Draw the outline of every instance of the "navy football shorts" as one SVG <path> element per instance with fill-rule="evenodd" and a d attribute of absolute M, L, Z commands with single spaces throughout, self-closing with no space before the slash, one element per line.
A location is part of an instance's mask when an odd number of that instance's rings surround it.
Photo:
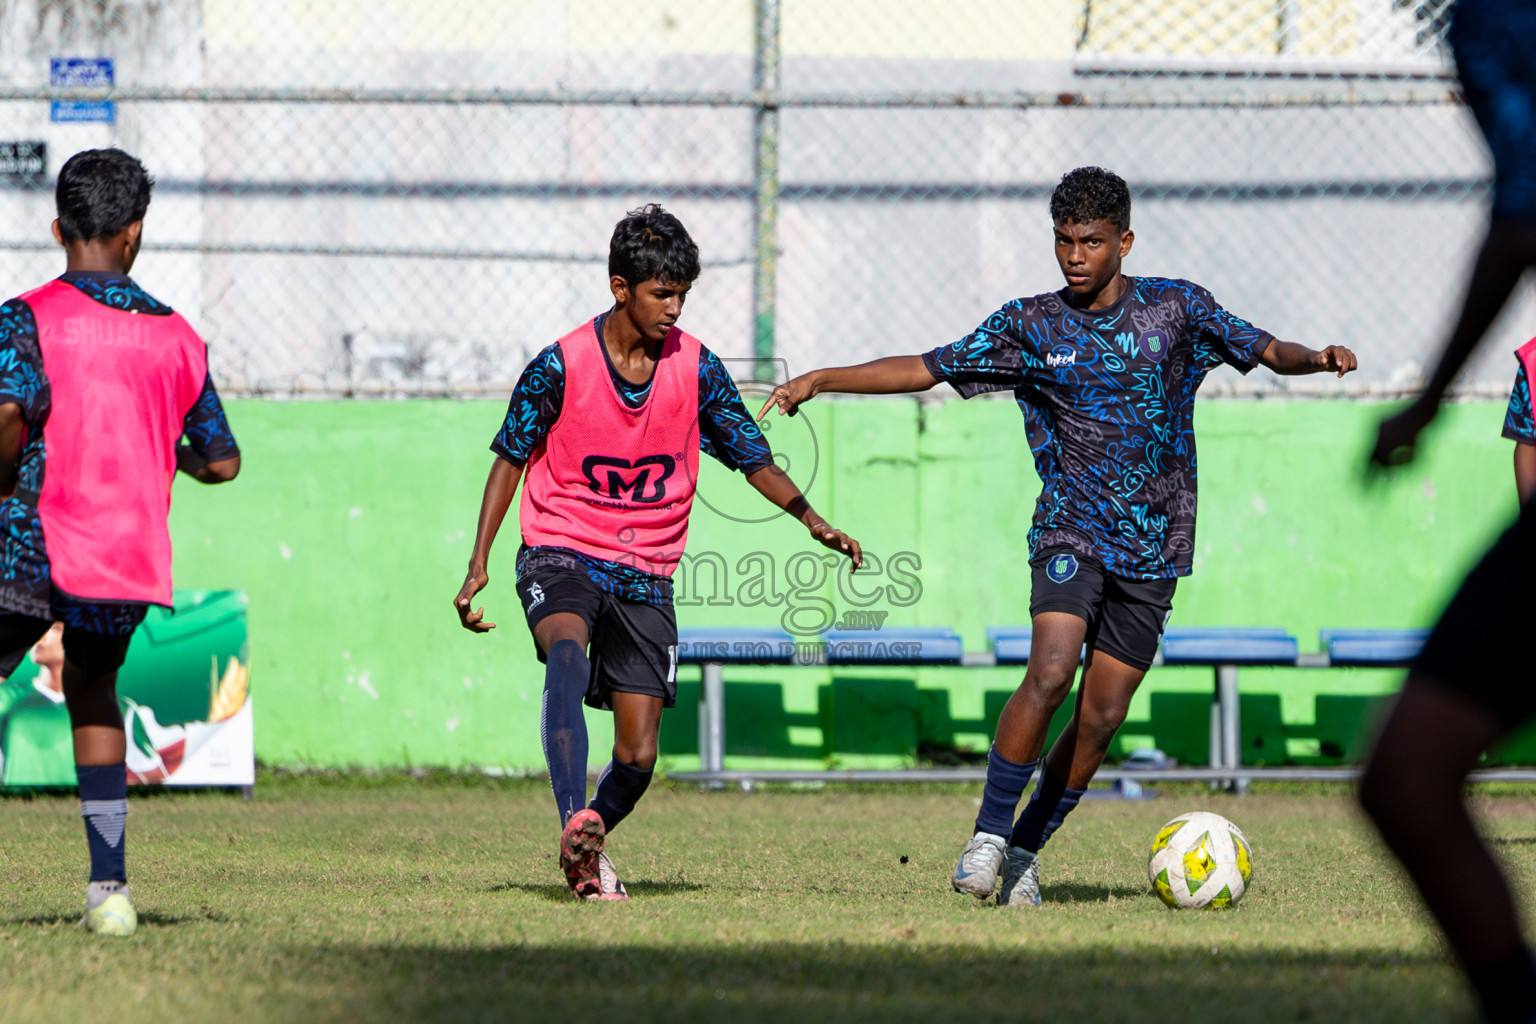
<path fill-rule="evenodd" d="M 585 573 L 551 566 L 527 571 L 518 578 L 517 588 L 530 632 L 547 616 L 561 612 L 578 615 L 586 624 L 590 639 L 591 673 L 585 703 L 595 709 L 612 710 L 611 692 L 638 693 L 661 698 L 666 709 L 676 705 L 677 629 L 673 607 L 624 600 L 605 591 Z M 535 641 L 536 653 L 541 664 L 548 660 Z"/>
<path fill-rule="evenodd" d="M 1030 562 L 1032 570 L 1031 616 L 1053 611 L 1074 614 L 1088 622 L 1087 645 L 1143 671 L 1150 667 L 1157 654 L 1161 637 L 1171 612 L 1176 579 L 1130 580 L 1106 573 L 1102 566 L 1069 549 L 1053 548 L 1039 552 Z"/>

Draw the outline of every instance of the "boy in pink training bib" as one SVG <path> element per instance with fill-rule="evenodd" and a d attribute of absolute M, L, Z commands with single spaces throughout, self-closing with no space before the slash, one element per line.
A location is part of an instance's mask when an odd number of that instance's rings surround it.
<path fill-rule="evenodd" d="M 207 484 L 234 479 L 241 459 L 208 372 L 206 346 L 183 318 L 139 288 L 128 275 L 138 253 L 153 182 L 138 160 L 117 149 L 79 152 L 59 172 L 54 236 L 66 253 L 66 274 L 0 306 L 0 500 L 0 677 L 7 677 L 56 620 L 64 625 L 63 691 L 73 730 L 73 748 L 91 865 L 84 925 L 99 934 L 132 935 L 138 922 L 125 881 L 126 737 L 115 689 L 118 669 L 148 605 L 171 606 L 171 546 L 167 522 L 173 477 L 178 469 Z"/>
<path fill-rule="evenodd" d="M 792 480 L 774 464 L 771 452 L 719 358 L 676 325 L 689 289 L 701 270 L 696 246 L 678 219 L 654 204 L 630 212 L 614 229 L 608 263 L 614 306 L 537 354 L 518 380 L 503 427 L 491 447 L 496 456 L 486 485 L 470 564 L 454 605 L 464 627 L 479 633 L 494 628 L 470 602 L 486 584 L 490 547 L 522 481 L 519 515 L 523 543 L 517 555 L 517 588 L 540 661 L 546 665 L 540 732 L 561 821 L 560 863 L 573 893 L 586 900 L 628 898 L 603 848 L 606 835 L 632 811 L 653 777 L 662 710 L 675 704 L 677 634 L 671 577 L 685 546 L 701 450 L 741 473 L 764 497 L 802 522 L 817 541 L 861 565 L 860 545 L 818 517 Z M 590 807 L 585 800 L 588 746 L 582 702 L 615 714 L 613 758 L 601 773 Z"/>

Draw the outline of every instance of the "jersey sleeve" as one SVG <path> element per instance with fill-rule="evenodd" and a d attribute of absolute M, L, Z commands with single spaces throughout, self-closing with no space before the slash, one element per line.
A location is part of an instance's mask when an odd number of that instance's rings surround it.
<path fill-rule="evenodd" d="M 699 430 L 701 450 L 728 468 L 750 474 L 773 464 L 772 453 L 760 428 L 745 407 L 735 383 L 718 357 L 701 345 L 699 368 Z"/>
<path fill-rule="evenodd" d="M 184 434 L 190 447 L 205 461 L 212 462 L 233 458 L 241 453 L 210 375 L 205 373 L 205 379 L 198 398 L 184 418 Z"/>
<path fill-rule="evenodd" d="M 995 391 L 1012 390 L 1032 383 L 1045 366 L 1039 351 L 1039 339 L 1045 337 L 1041 325 L 1034 322 L 1033 307 L 1016 299 L 995 312 L 969 335 L 951 344 L 933 349 L 922 356 L 926 368 L 937 380 L 947 382 L 964 398 Z"/>
<path fill-rule="evenodd" d="M 1274 336 L 1226 310 L 1217 303 L 1209 291 L 1197 285 L 1185 283 L 1187 299 L 1186 307 L 1198 358 L 1204 364 L 1213 366 L 1219 363 L 1227 363 L 1246 375 L 1257 365 Z"/>
<path fill-rule="evenodd" d="M 14 403 L 20 407 L 24 424 L 35 427 L 46 415 L 51 396 L 48 381 L 44 374 L 37 323 L 32 310 L 26 302 L 16 299 L 0 305 L 0 404 Z"/>
<path fill-rule="evenodd" d="M 1536 445 L 1536 412 L 1533 412 L 1531 391 L 1526 369 L 1523 363 L 1518 368 L 1503 426 L 1502 436 L 1526 444 Z"/>
<path fill-rule="evenodd" d="M 518 467 L 524 466 L 535 450 L 545 439 L 558 418 L 562 409 L 565 374 L 558 342 L 543 349 L 526 367 L 513 390 L 505 419 L 490 447 L 497 456 Z"/>

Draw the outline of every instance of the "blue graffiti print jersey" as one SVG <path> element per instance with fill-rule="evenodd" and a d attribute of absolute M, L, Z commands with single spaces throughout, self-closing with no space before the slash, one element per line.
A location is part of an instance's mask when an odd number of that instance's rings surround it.
<path fill-rule="evenodd" d="M 83 602 L 54 590 L 37 506 L 46 468 L 44 433 L 51 405 L 51 390 L 44 371 L 36 320 L 30 306 L 17 298 L 0 305 L 0 404 L 13 403 L 19 406 L 26 433 L 18 460 L 16 493 L 0 502 L 0 609 L 64 622 L 66 626 L 90 632 L 129 635 L 144 617 L 146 606 L 130 603 Z M 240 454 L 210 377 L 184 420 L 184 431 L 188 444 L 209 462 Z M 154 316 L 168 316 L 172 311 L 125 276 L 96 272 L 70 272 L 59 278 L 106 307 Z"/>
<path fill-rule="evenodd" d="M 1025 419 L 1027 439 L 1043 486 L 1028 536 L 1029 552 L 1066 547 L 1102 564 L 1107 572 L 1126 579 L 1156 579 L 1188 575 L 1192 565 L 1196 508 L 1196 456 L 1192 417 L 1195 392 L 1211 369 L 1224 362 L 1247 374 L 1274 337 L 1221 308 L 1207 290 L 1184 280 L 1126 277 L 1127 290 L 1112 306 L 1096 311 L 1075 309 L 1065 301 L 1065 291 L 1009 301 L 968 337 L 923 355 L 928 371 L 966 396 L 1011 389 Z"/>
<path fill-rule="evenodd" d="M 1536 415 L 1533 415 L 1532 399 L 1528 377 L 1525 367 L 1523 363 L 1518 366 L 1516 378 L 1503 425 L 1502 436 L 1521 443 L 1536 445 Z"/>
<path fill-rule="evenodd" d="M 717 356 L 701 344 L 699 368 L 699 427 L 700 449 L 730 469 L 750 474 L 773 464 L 772 453 L 760 429 L 746 409 L 728 371 Z M 491 445 L 492 452 L 516 466 L 523 467 L 559 417 L 563 407 L 565 372 L 558 345 L 549 345 L 528 364 L 513 391 L 504 423 Z M 560 568 L 584 573 L 604 591 L 624 599 L 661 606 L 670 605 L 673 595 L 672 580 L 620 562 L 594 558 L 563 547 L 521 547 L 518 553 L 516 570 L 519 580 L 527 572 L 542 568 Z M 608 372 L 624 402 L 635 409 L 644 403 L 652 382 L 634 384 L 619 374 L 609 358 Z M 595 319 L 594 328 L 601 339 L 606 312 Z"/>

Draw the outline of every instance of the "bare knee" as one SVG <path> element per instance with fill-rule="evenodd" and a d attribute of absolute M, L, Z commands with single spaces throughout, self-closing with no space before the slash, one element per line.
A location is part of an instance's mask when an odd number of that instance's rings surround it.
<path fill-rule="evenodd" d="M 1129 707 L 1119 705 L 1101 706 L 1086 702 L 1080 711 L 1078 725 L 1079 735 L 1093 747 L 1099 749 L 1107 749 L 1113 738 L 1127 717 Z"/>
<path fill-rule="evenodd" d="M 1032 660 L 1018 691 L 1018 696 L 1031 705 L 1053 711 L 1062 704 L 1071 690 L 1076 675 L 1077 661 L 1059 657 Z"/>
<path fill-rule="evenodd" d="M 613 750 L 614 757 L 628 765 L 642 771 L 651 770 L 655 765 L 658 754 L 658 745 L 654 738 L 647 742 L 626 743 L 616 740 Z"/>

